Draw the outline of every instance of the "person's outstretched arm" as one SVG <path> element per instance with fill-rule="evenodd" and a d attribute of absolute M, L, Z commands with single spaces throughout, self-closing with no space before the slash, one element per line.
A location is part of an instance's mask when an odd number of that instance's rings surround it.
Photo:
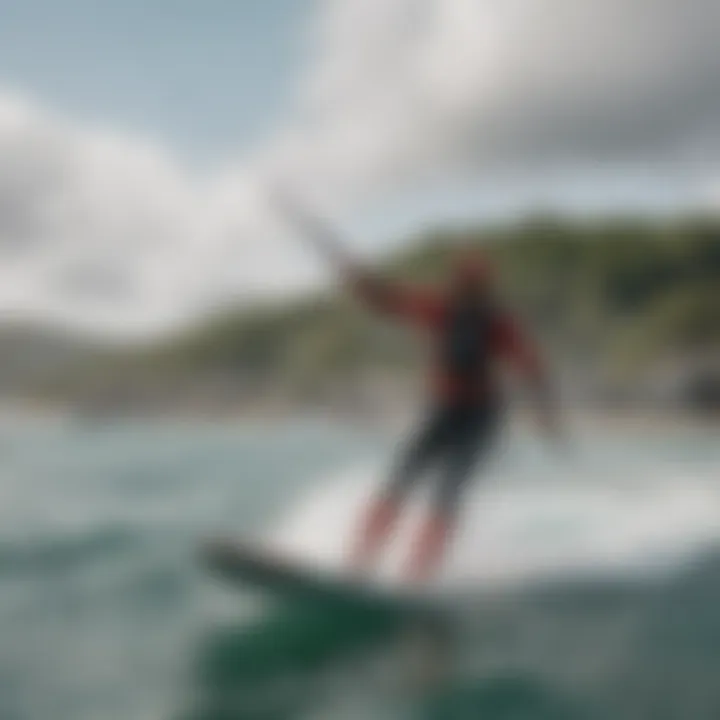
<path fill-rule="evenodd" d="M 433 295 L 422 290 L 408 288 L 382 278 L 377 274 L 365 268 L 351 257 L 338 233 L 330 224 L 309 212 L 287 196 L 276 192 L 274 196 L 275 203 L 301 233 L 333 266 L 351 292 L 366 305 L 376 311 L 395 315 L 424 325 L 435 321 L 439 309 L 437 300 Z"/>
<path fill-rule="evenodd" d="M 386 280 L 379 275 L 358 265 L 348 265 L 343 268 L 343 275 L 346 285 L 356 297 L 372 310 L 395 317 L 422 328 L 432 328 L 438 324 L 442 315 L 442 303 L 436 294 L 423 288 L 411 287 L 397 282 Z"/>

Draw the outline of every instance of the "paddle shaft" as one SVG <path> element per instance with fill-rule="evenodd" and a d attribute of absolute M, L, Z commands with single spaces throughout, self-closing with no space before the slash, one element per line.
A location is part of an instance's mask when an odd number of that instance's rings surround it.
<path fill-rule="evenodd" d="M 355 276 L 360 272 L 358 263 L 348 253 L 339 233 L 329 222 L 308 210 L 285 192 L 276 189 L 272 194 L 274 203 L 285 217 L 300 231 L 300 235 L 318 252 L 346 276 Z"/>

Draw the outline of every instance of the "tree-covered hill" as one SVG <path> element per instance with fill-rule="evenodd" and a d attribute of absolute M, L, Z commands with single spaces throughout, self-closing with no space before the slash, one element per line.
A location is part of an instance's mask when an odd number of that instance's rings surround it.
<path fill-rule="evenodd" d="M 497 266 L 498 284 L 505 301 L 522 315 L 549 355 L 594 391 L 603 386 L 630 387 L 642 376 L 665 364 L 717 353 L 720 348 L 720 220 L 697 218 L 658 221 L 630 218 L 578 221 L 547 216 L 496 227 L 459 227 L 433 230 L 405 245 L 408 249 L 384 260 L 379 269 L 385 276 L 419 282 L 440 283 L 455 246 L 481 245 Z M 309 401 L 348 386 L 384 383 L 384 387 L 401 387 L 409 381 L 415 339 L 368 315 L 344 294 L 330 292 L 280 306 L 247 308 L 224 313 L 163 344 L 140 352 L 117 355 L 44 383 L 43 392 L 51 395 L 132 397 L 151 396 L 159 402 L 179 392 L 199 398 L 219 397 L 249 404 L 270 396 Z"/>

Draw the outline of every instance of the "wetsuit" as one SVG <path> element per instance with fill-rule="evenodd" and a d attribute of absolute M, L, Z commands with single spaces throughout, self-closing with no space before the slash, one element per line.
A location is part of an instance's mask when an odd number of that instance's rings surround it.
<path fill-rule="evenodd" d="M 436 506 L 443 513 L 454 513 L 463 487 L 471 476 L 476 463 L 491 447 L 500 419 L 500 394 L 493 367 L 498 359 L 508 359 L 520 365 L 527 374 L 539 372 L 536 353 L 510 316 L 496 308 L 491 302 L 482 300 L 462 302 L 424 291 L 368 286 L 362 293 L 373 305 L 428 332 L 432 340 L 434 357 L 431 378 L 431 401 L 429 414 L 404 451 L 386 489 L 390 499 L 402 499 L 429 466 L 441 469 L 434 483 Z"/>

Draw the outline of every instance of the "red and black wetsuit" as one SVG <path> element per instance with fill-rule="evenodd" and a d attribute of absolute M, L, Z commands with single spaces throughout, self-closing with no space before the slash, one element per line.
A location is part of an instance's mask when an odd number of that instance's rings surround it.
<path fill-rule="evenodd" d="M 461 490 L 479 457 L 489 449 L 498 425 L 500 405 L 500 394 L 495 369 L 497 361 L 509 360 L 519 366 L 526 375 L 539 374 L 539 365 L 534 347 L 524 336 L 514 320 L 488 300 L 460 300 L 426 290 L 390 288 L 371 284 L 361 288 L 361 295 L 374 306 L 386 313 L 408 322 L 428 333 L 432 344 L 433 359 L 430 379 L 431 413 L 412 440 L 390 482 L 387 493 L 396 498 L 405 494 L 428 466 L 436 462 L 443 470 L 436 487 L 439 510 L 453 512 Z"/>

